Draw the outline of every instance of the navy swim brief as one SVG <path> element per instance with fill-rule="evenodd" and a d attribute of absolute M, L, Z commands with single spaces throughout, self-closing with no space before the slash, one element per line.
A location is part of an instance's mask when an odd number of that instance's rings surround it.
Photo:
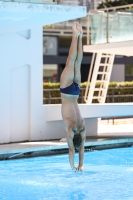
<path fill-rule="evenodd" d="M 72 95 L 79 95 L 80 91 L 80 85 L 76 83 L 73 82 L 71 85 L 65 88 L 60 88 L 60 92 L 65 94 Z"/>

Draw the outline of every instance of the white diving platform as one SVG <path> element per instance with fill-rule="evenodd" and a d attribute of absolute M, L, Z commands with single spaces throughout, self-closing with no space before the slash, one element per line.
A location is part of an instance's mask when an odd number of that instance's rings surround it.
<path fill-rule="evenodd" d="M 121 55 L 128 56 L 133 56 L 133 40 L 129 41 L 116 42 L 101 44 L 85 45 L 84 46 L 83 48 L 84 52 L 102 53 L 109 54 Z"/>
<path fill-rule="evenodd" d="M 80 107 L 81 114 L 83 118 L 104 118 L 113 117 L 128 116 L 132 116 L 133 114 L 133 104 L 131 103 L 123 103 L 119 104 L 117 103 L 114 103 L 110 104 L 79 104 L 79 109 Z M 62 120 L 61 111 L 61 105 L 56 105 L 52 104 L 54 105 L 45 105 L 46 113 L 46 121 L 55 121 Z"/>
<path fill-rule="evenodd" d="M 29 3 L 29 1 L 27 0 L 27 3 L 23 2 L 19 1 L 21 2 L 13 2 L 0 1 L 0 34 L 4 34 L 24 30 L 30 29 L 32 27 L 42 27 L 42 26 L 56 23 L 74 19 L 84 17 L 86 16 L 86 7 L 82 6 L 67 6 L 53 4 L 37 3 L 32 3 L 33 0 Z M 48 1 L 46 2 L 52 2 L 50 1 L 46 0 Z"/>

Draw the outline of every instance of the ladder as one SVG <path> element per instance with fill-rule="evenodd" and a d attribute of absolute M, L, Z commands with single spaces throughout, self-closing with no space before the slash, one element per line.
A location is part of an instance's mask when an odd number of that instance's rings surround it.
<path fill-rule="evenodd" d="M 85 92 L 84 101 L 88 104 L 94 103 L 93 102 L 94 99 L 95 101 L 95 103 L 105 103 L 108 86 L 111 74 L 112 71 L 115 54 L 94 53 L 93 53 L 92 60 L 88 77 L 87 84 Z M 91 83 L 90 81 L 91 79 Z"/>

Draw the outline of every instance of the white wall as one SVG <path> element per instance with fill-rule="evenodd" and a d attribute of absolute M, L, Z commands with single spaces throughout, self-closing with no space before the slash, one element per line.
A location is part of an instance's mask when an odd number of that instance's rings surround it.
<path fill-rule="evenodd" d="M 10 140 L 13 141 L 14 141 L 14 139 L 18 140 L 22 139 L 26 140 L 28 139 L 29 129 L 29 111 L 30 111 L 29 107 L 30 95 L 29 97 L 30 91 L 30 78 L 29 80 L 30 74 L 30 66 L 28 65 L 22 65 L 24 66 L 20 66 L 13 68 L 12 67 L 9 71 L 10 81 L 9 79 L 10 89 L 10 133 Z M 23 127 L 22 125 L 23 123 Z M 21 126 L 21 130 L 20 128 Z"/>
<path fill-rule="evenodd" d="M 125 65 L 123 64 L 114 64 L 113 67 L 111 75 L 110 82 L 114 82 L 112 81 L 117 82 L 121 82 L 125 81 Z"/>
<path fill-rule="evenodd" d="M 40 128 L 42 124 L 40 113 L 42 113 L 42 27 L 31 29 L 29 34 L 29 30 L 18 33 L 20 34 L 14 33 L 10 34 L 0 35 L 0 98 L 0 143 L 12 142 L 14 141 L 29 140 L 33 138 L 38 140 L 43 138 Z M 39 127 L 39 129 L 35 127 Z"/>

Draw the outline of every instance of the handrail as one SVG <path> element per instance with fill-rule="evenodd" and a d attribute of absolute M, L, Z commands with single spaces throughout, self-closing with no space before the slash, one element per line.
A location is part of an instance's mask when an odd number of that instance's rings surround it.
<path fill-rule="evenodd" d="M 119 86 L 121 87 L 117 86 L 115 87 L 108 87 L 108 89 L 133 89 L 132 85 L 131 88 L 129 85 L 128 87 L 124 86 Z M 60 88 L 56 88 L 50 89 L 48 88 L 44 88 L 43 91 L 60 91 Z M 82 89 L 85 90 L 85 88 L 80 88 L 82 91 Z"/>
<path fill-rule="evenodd" d="M 116 102 L 113 100 L 116 98 L 130 97 L 133 98 L 133 94 L 115 94 L 114 90 L 115 92 L 115 90 L 124 89 L 133 89 L 133 87 L 108 87 L 108 91 L 109 93 L 107 94 L 106 99 L 106 103 L 112 103 Z M 60 89 L 59 88 L 49 89 L 45 89 L 44 87 L 43 92 L 44 92 L 43 94 L 43 103 L 46 104 L 51 104 L 51 101 L 54 100 L 59 100 L 61 104 L 61 98 L 60 94 L 59 96 L 52 96 L 51 93 L 53 91 L 58 91 L 59 93 Z M 85 88 L 81 88 L 81 93 L 79 97 L 80 103 L 84 103 Z M 48 92 L 47 95 L 45 92 Z M 110 90 L 111 90 L 110 93 L 109 90 Z M 111 100 L 108 99 L 111 98 Z M 44 102 L 47 101 L 47 103 Z M 128 102 L 130 101 L 125 101 Z"/>
<path fill-rule="evenodd" d="M 91 11 L 87 14 L 91 13 L 95 13 L 101 11 L 106 11 L 113 10 L 117 10 L 123 8 L 128 8 L 133 7 L 133 4 L 127 4 L 129 5 L 118 6 L 105 8 Z"/>
<path fill-rule="evenodd" d="M 96 44 L 102 44 L 115 42 L 119 42 L 133 40 L 132 32 L 130 27 L 132 27 L 132 19 L 130 19 L 133 15 L 133 4 L 127 4 L 129 5 L 118 6 L 100 9 L 95 10 L 88 12 L 88 24 L 90 28 L 87 29 L 87 45 Z M 127 25 L 124 26 L 120 25 L 125 23 L 126 24 L 127 22 Z M 129 34 L 127 31 L 127 26 L 129 29 Z M 119 18 L 117 19 L 119 20 L 115 20 L 115 17 Z M 100 19 L 103 19 L 103 21 L 100 21 Z M 122 21 L 122 23 L 119 22 Z M 95 23 L 98 22 L 100 23 Z M 100 37 L 99 35 L 100 33 Z"/>
<path fill-rule="evenodd" d="M 26 3 L 37 4 L 35 3 L 40 4 L 57 4 L 57 0 L 9 0 L 3 1 L 5 0 L 0 0 L 0 1 L 5 2 L 15 2 L 22 3 Z"/>

